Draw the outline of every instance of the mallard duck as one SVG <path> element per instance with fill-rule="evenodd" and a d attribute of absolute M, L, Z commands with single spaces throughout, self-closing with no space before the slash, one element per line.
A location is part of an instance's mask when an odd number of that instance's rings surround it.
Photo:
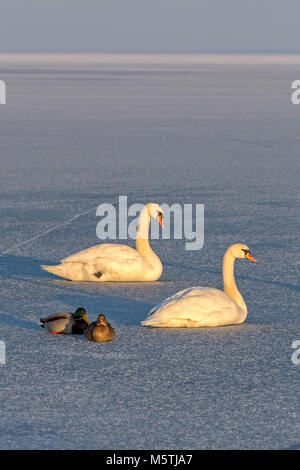
<path fill-rule="evenodd" d="M 88 340 L 98 342 L 107 342 L 112 340 L 115 336 L 115 332 L 113 328 L 107 321 L 105 315 L 98 315 L 98 320 L 89 324 L 89 326 L 85 329 L 84 333 Z"/>
<path fill-rule="evenodd" d="M 54 314 L 45 318 L 40 318 L 40 325 L 48 330 L 52 334 L 83 334 L 89 323 L 88 319 L 86 315 L 86 311 L 83 307 L 76 309 L 75 313 L 60 313 Z"/>

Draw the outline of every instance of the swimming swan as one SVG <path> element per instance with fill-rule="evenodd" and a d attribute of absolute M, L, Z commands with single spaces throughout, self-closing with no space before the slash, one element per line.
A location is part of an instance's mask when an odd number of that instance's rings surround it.
<path fill-rule="evenodd" d="M 228 248 L 223 259 L 223 274 L 224 292 L 213 288 L 203 287 L 194 287 L 183 290 L 164 300 L 150 311 L 146 320 L 142 322 L 143 325 L 155 327 L 209 327 L 241 323 L 245 321 L 247 314 L 247 307 L 236 285 L 234 275 L 234 263 L 236 258 L 246 258 L 256 263 L 258 262 L 252 256 L 248 247 L 242 244 L 234 244 Z"/>
<path fill-rule="evenodd" d="M 150 221 L 151 217 L 157 220 L 162 227 L 163 225 L 163 212 L 159 205 L 152 203 L 148 203 L 141 212 L 137 229 L 136 249 L 123 244 L 100 244 L 74 254 L 62 260 L 60 265 L 54 266 L 41 266 L 42 269 L 63 278 L 75 281 L 91 281 L 102 282 L 113 281 L 118 282 L 125 281 L 155 281 L 161 276 L 163 268 L 159 258 L 150 247 L 148 238 Z"/>

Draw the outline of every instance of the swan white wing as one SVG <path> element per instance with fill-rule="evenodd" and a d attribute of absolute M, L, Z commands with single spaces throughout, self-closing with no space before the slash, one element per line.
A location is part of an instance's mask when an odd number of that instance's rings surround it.
<path fill-rule="evenodd" d="M 133 281 L 142 279 L 147 281 L 147 272 L 149 276 L 149 267 L 142 256 L 134 249 L 128 246 L 119 244 L 101 244 L 74 254 L 63 260 L 59 268 L 64 271 L 64 275 L 73 280 L 94 280 L 98 278 L 102 281 Z M 150 270 L 150 275 L 153 273 Z"/>
<path fill-rule="evenodd" d="M 142 324 L 153 326 L 191 326 L 212 326 L 229 324 L 233 322 L 237 322 L 240 314 L 240 310 L 233 300 L 228 297 L 224 292 L 213 288 L 197 287 L 192 287 L 179 292 L 172 296 L 164 300 L 150 311 L 147 318 Z"/>
<path fill-rule="evenodd" d="M 113 257 L 99 257 L 93 260 L 93 267 L 96 271 L 103 274 L 103 281 L 108 279 L 117 281 L 124 279 L 129 281 L 134 279 L 143 275 L 148 268 L 146 263 L 141 256 L 135 257 L 123 257 L 125 258 L 111 256 Z"/>
<path fill-rule="evenodd" d="M 60 262 L 65 263 L 71 262 L 88 263 L 94 263 L 95 260 L 101 258 L 113 260 L 117 262 L 125 262 L 137 260 L 141 260 L 142 258 L 138 252 L 133 248 L 129 246 L 120 244 L 98 244 L 100 245 L 93 246 L 89 248 L 76 253 L 65 258 Z"/>

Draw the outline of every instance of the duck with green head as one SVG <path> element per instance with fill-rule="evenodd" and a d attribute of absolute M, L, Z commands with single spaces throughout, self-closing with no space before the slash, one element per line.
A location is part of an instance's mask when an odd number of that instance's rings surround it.
<path fill-rule="evenodd" d="M 84 333 L 88 340 L 96 342 L 106 342 L 110 341 L 114 338 L 115 334 L 114 328 L 107 322 L 105 315 L 102 314 L 98 316 L 97 321 L 90 323 L 88 327 L 85 329 Z"/>
<path fill-rule="evenodd" d="M 74 313 L 59 313 L 40 319 L 40 325 L 52 334 L 75 334 L 79 335 L 84 333 L 84 330 L 89 326 L 89 321 L 86 314 L 86 310 L 80 306 Z"/>

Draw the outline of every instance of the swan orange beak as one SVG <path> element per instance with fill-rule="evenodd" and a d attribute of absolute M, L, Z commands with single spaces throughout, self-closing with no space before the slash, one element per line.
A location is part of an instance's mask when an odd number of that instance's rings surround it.
<path fill-rule="evenodd" d="M 245 258 L 246 258 L 251 261 L 257 263 L 259 262 L 252 256 L 250 252 L 248 252 L 245 254 Z"/>
<path fill-rule="evenodd" d="M 161 227 L 164 228 L 164 225 L 162 215 L 159 215 L 158 217 L 158 221 Z"/>

